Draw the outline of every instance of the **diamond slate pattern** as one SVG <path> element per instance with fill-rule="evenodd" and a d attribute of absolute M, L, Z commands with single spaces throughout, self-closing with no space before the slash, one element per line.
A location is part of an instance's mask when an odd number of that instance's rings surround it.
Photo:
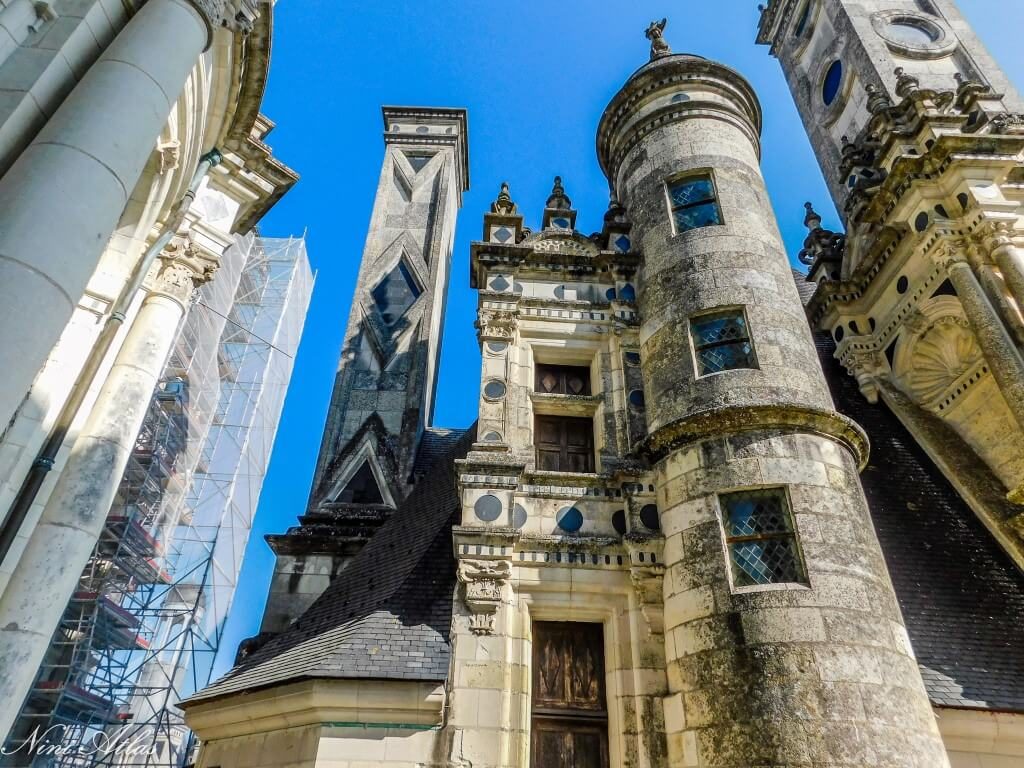
<path fill-rule="evenodd" d="M 466 431 L 434 430 L 421 449 L 435 456 L 422 480 L 339 577 L 288 630 L 274 637 L 218 681 L 182 703 L 186 706 L 224 696 L 311 678 L 385 679 L 441 682 L 447 677 L 450 655 L 450 630 L 454 593 L 457 585 L 451 531 L 459 510 L 454 461 L 465 456 L 475 438 L 475 426 Z"/>

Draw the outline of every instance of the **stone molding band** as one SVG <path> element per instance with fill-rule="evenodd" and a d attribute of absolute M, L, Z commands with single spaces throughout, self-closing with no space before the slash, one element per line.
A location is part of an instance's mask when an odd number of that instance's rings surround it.
<path fill-rule="evenodd" d="M 835 440 L 848 448 L 857 462 L 859 469 L 863 470 L 868 461 L 870 446 L 868 436 L 856 422 L 836 412 L 802 406 L 772 404 L 764 405 L 728 406 L 700 411 L 672 422 L 653 431 L 638 448 L 639 453 L 655 464 L 674 450 L 711 438 L 762 430 L 812 433 Z"/>

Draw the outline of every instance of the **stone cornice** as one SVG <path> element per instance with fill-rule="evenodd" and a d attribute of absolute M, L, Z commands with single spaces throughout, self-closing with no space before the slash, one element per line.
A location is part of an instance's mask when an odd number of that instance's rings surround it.
<path fill-rule="evenodd" d="M 179 706 L 186 710 L 186 723 L 205 741 L 256 734 L 308 725 L 328 725 L 341 722 L 372 726 L 417 727 L 429 728 L 439 726 L 445 697 L 443 683 L 344 679 L 312 679 L 286 685 L 268 687 L 210 699 L 195 698 L 181 702 Z"/>
<path fill-rule="evenodd" d="M 867 464 L 870 445 L 866 433 L 853 421 L 835 412 L 796 405 L 771 404 L 721 407 L 699 411 L 654 430 L 637 449 L 654 464 L 675 450 L 710 438 L 761 430 L 770 431 L 813 433 L 833 439 L 849 449 L 862 470 Z"/>
<path fill-rule="evenodd" d="M 613 181 L 618 166 L 627 153 L 648 133 L 663 125 L 695 117 L 722 119 L 736 125 L 747 134 L 755 148 L 760 147 L 761 109 L 755 93 L 747 81 L 735 71 L 723 65 L 695 56 L 679 54 L 657 58 L 637 70 L 613 98 L 602 115 L 597 134 L 597 150 L 600 164 L 606 176 Z M 637 110 L 660 93 L 685 87 L 689 90 L 702 85 L 729 99 L 729 103 L 694 99 L 673 103 L 652 111 L 641 120 L 635 120 Z"/>
<path fill-rule="evenodd" d="M 228 107 L 233 116 L 216 143 L 227 155 L 225 167 L 231 169 L 233 177 L 243 180 L 260 179 L 259 185 L 245 184 L 255 190 L 255 200 L 243 205 L 235 225 L 235 232 L 244 233 L 252 229 L 259 221 L 298 181 L 298 174 L 273 156 L 272 150 L 264 140 L 275 124 L 260 112 L 269 73 L 271 45 L 273 32 L 273 5 L 265 3 L 247 35 L 234 35 L 232 43 L 232 81 L 235 85 L 234 103 Z"/>

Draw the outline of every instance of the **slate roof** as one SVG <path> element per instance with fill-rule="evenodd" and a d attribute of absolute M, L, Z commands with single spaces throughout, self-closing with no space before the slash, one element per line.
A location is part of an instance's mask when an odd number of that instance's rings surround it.
<path fill-rule="evenodd" d="M 424 449 L 434 458 L 422 457 L 428 471 L 409 496 L 325 592 L 288 630 L 272 638 L 217 682 L 182 703 L 185 707 L 219 697 L 315 677 L 441 681 L 447 677 L 450 657 L 450 629 L 456 578 L 451 529 L 459 509 L 455 460 L 466 456 L 475 435 L 475 426 L 467 430 L 431 430 Z"/>
<path fill-rule="evenodd" d="M 837 409 L 859 423 L 868 433 L 873 448 L 862 480 L 873 520 L 930 698 L 938 706 L 1024 711 L 1024 576 L 887 406 L 869 404 L 859 392 L 856 382 L 833 357 L 835 346 L 827 332 L 814 337 Z"/>

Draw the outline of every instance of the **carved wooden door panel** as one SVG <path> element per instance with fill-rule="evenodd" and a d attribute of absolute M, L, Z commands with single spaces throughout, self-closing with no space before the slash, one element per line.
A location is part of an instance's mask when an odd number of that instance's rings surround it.
<path fill-rule="evenodd" d="M 536 622 L 533 626 L 533 688 L 531 768 L 607 768 L 607 712 L 604 683 L 603 628 L 600 624 Z"/>

